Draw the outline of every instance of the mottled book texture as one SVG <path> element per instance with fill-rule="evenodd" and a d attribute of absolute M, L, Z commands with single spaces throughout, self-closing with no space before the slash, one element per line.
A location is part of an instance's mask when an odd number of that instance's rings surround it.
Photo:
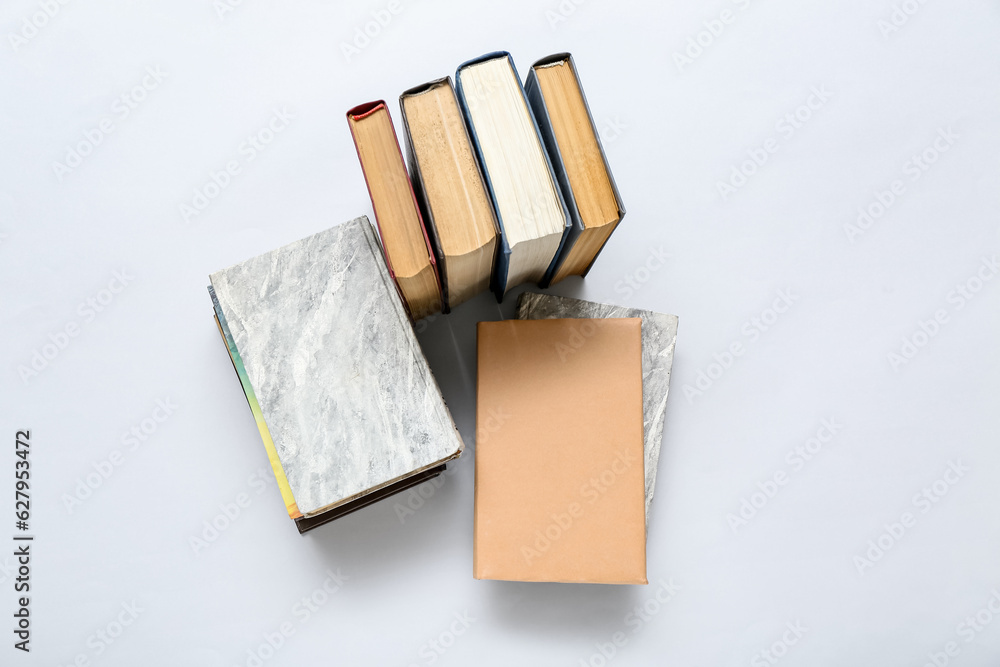
<path fill-rule="evenodd" d="M 211 292 L 219 326 L 257 422 L 291 517 L 302 532 L 441 472 L 446 462 L 461 455 L 463 443 L 424 356 L 386 266 L 379 244 L 368 218 L 362 217 L 211 274 Z"/>

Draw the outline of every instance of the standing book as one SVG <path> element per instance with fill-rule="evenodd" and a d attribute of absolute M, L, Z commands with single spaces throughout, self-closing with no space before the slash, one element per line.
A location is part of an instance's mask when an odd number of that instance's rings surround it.
<path fill-rule="evenodd" d="M 553 166 L 572 223 L 550 283 L 555 283 L 571 275 L 585 276 L 599 253 L 624 216 L 625 210 L 613 178 L 572 57 L 569 53 L 559 53 L 537 61 L 528 72 L 525 90 Z"/>
<path fill-rule="evenodd" d="M 525 282 L 535 282 L 544 288 L 551 280 L 559 253 L 571 224 L 565 204 L 512 59 L 507 52 L 494 52 L 460 65 L 456 75 L 458 99 L 467 123 L 499 224 L 501 240 L 493 276 L 493 289 L 499 302 L 510 288 Z"/>
<path fill-rule="evenodd" d="M 434 256 L 403 160 L 390 115 L 384 102 L 380 100 L 352 108 L 346 113 L 373 206 L 387 266 L 394 279 L 408 311 L 415 321 L 441 310 L 441 292 Z"/>
<path fill-rule="evenodd" d="M 411 178 L 434 251 L 441 282 L 444 312 L 489 288 L 498 238 L 498 230 L 494 212 L 450 78 L 446 77 L 405 91 L 399 98 L 408 149 Z"/>

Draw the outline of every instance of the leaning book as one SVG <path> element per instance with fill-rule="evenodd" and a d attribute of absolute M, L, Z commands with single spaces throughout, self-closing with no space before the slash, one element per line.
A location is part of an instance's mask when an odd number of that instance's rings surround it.
<path fill-rule="evenodd" d="M 287 510 L 301 533 L 440 474 L 448 461 L 458 457 L 465 448 L 415 335 L 388 270 L 377 238 L 367 218 L 362 217 L 211 274 L 209 288 L 217 323 L 260 432 Z"/>

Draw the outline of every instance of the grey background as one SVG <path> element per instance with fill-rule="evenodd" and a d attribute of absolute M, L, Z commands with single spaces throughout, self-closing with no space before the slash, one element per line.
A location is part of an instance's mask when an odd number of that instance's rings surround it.
<path fill-rule="evenodd" d="M 0 313 L 4 361 L 0 375 L 2 543 L 13 533 L 13 433 L 32 430 L 33 653 L 0 646 L 2 664 L 194 665 L 250 665 L 274 632 L 294 631 L 261 665 L 375 664 L 766 665 L 842 665 L 924 664 L 993 665 L 1000 659 L 1000 622 L 986 606 L 1000 585 L 997 331 L 1000 279 L 986 280 L 970 301 L 955 295 L 998 250 L 1000 117 L 999 16 L 995 2 L 898 2 L 522 3 L 242 3 L 224 12 L 210 2 L 66 3 L 15 0 L 0 8 Z M 461 61 L 494 49 L 510 50 L 522 75 L 534 60 L 559 50 L 573 52 L 628 213 L 587 280 L 559 284 L 555 293 L 677 314 L 680 326 L 648 547 L 650 586 L 621 588 L 480 582 L 471 579 L 474 405 L 474 321 L 512 315 L 516 292 L 499 309 L 488 295 L 421 326 L 420 338 L 470 450 L 412 515 L 404 511 L 406 497 L 380 503 L 301 538 L 283 509 L 256 429 L 214 324 L 205 286 L 210 272 L 372 210 L 343 113 L 358 102 L 395 98 L 406 88 L 451 73 Z M 853 243 L 845 229 L 897 179 L 900 195 Z M 817 433 L 824 418 L 842 425 L 820 452 L 798 469 L 785 456 Z M 239 172 L 188 222 L 180 209 L 232 161 Z M 746 524 L 732 529 L 730 516 L 776 475 L 785 481 Z M 725 199 L 717 185 L 766 145 L 777 150 Z M 914 520 L 871 567 L 857 564 L 869 549 L 907 511 Z M 103 123 L 112 130 L 67 174 L 53 166 Z M 907 165 L 950 127 L 951 145 L 916 180 Z M 0 616 L 13 626 L 12 557 L 0 555 Z M 918 495 L 943 478 L 952 461 L 967 469 L 934 504 Z M 69 510 L 72 494 L 112 457 L 121 464 Z M 354 55 L 341 50 L 375 17 L 392 18 Z M 272 121 L 282 129 L 253 156 L 240 145 Z M 904 365 L 890 362 L 915 335 L 922 344 Z M 36 376 L 21 374 L 44 349 L 53 356 Z M 780 314 L 767 312 L 783 290 L 793 304 Z M 194 547 L 210 521 L 227 527 Z M 791 133 L 785 117 L 798 111 L 804 119 Z M 925 324 L 944 310 L 944 324 Z"/>

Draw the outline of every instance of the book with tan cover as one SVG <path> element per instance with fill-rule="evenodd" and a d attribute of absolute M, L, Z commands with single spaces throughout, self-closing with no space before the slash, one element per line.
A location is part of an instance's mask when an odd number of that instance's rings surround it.
<path fill-rule="evenodd" d="M 624 216 L 625 210 L 611 171 L 572 56 L 568 53 L 558 53 L 537 61 L 529 71 L 525 85 L 525 92 L 553 167 L 553 171 L 561 188 L 572 225 L 563 245 L 550 285 L 572 275 L 586 276 L 598 255 Z"/>
<path fill-rule="evenodd" d="M 672 365 L 678 330 L 678 317 L 674 315 L 633 308 L 593 302 L 558 295 L 524 292 L 518 298 L 517 319 L 602 318 L 618 318 L 639 317 L 642 321 L 644 431 L 646 502 L 647 526 L 654 492 L 661 445 L 663 438 L 666 406 Z"/>
<path fill-rule="evenodd" d="M 478 356 L 474 555 L 474 576 L 478 579 L 591 583 L 642 584 L 646 582 L 641 349 L 641 320 L 637 318 L 614 319 L 559 319 L 482 322 L 478 323 Z"/>

